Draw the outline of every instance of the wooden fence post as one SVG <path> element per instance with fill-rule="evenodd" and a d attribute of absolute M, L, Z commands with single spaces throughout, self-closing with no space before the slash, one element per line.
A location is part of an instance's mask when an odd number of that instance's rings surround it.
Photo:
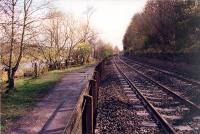
<path fill-rule="evenodd" d="M 95 79 L 97 83 L 97 91 L 100 85 L 100 73 L 97 69 L 97 71 L 95 71 Z"/>
<path fill-rule="evenodd" d="M 90 81 L 91 85 L 91 89 L 89 90 L 91 90 L 91 94 L 90 94 L 93 98 L 93 109 L 94 117 L 96 115 L 97 101 L 97 81 L 93 79 L 91 80 Z"/>
<path fill-rule="evenodd" d="M 101 64 L 101 76 L 102 76 L 104 68 L 105 60 L 106 59 L 104 59 Z"/>
<path fill-rule="evenodd" d="M 93 111 L 93 97 L 88 95 L 85 95 L 84 98 L 86 102 L 85 107 L 85 111 L 84 109 L 85 115 L 85 123 L 84 121 L 85 125 L 84 123 L 85 128 L 85 132 L 82 133 L 89 134 L 93 134 L 94 130 L 93 121 L 94 123 L 93 118 L 94 120 Z"/>
<path fill-rule="evenodd" d="M 101 80 L 102 74 L 101 76 L 102 72 L 102 61 L 98 66 L 99 76 L 100 81 Z"/>

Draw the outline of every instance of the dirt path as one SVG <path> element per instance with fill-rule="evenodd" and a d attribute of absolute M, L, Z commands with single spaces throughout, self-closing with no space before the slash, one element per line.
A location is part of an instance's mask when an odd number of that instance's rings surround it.
<path fill-rule="evenodd" d="M 92 76 L 95 66 L 92 66 L 85 69 L 82 69 L 75 72 L 64 75 L 55 87 L 50 91 L 48 95 L 41 100 L 33 109 L 33 110 L 23 117 L 17 121 L 14 128 L 11 128 L 4 133 L 9 134 L 39 134 L 37 133 L 44 134 L 58 134 L 62 133 L 65 127 L 65 126 L 69 120 L 73 110 L 74 109 L 77 102 L 79 96 L 82 90 L 82 88 L 85 84 Z"/>

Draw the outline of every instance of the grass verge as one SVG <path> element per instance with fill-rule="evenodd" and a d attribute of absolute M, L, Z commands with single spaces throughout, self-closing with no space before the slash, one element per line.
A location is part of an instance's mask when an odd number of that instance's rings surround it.
<path fill-rule="evenodd" d="M 44 75 L 36 78 L 29 78 L 25 79 L 17 80 L 15 84 L 16 90 L 10 91 L 9 94 L 3 94 L 1 97 L 1 119 L 0 130 L 3 131 L 12 126 L 16 120 L 23 116 L 26 112 L 30 111 L 33 106 L 46 94 L 48 93 L 48 92 L 64 74 L 70 72 L 84 68 L 88 66 L 89 65 L 85 65 L 83 66 L 73 67 L 63 70 L 57 70 L 51 71 Z"/>

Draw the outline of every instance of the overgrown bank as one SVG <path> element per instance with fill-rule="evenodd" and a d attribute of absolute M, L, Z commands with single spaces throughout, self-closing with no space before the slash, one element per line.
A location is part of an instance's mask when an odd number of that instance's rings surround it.
<path fill-rule="evenodd" d="M 163 53 L 163 55 L 169 55 L 170 52 L 172 56 L 173 55 L 191 55 L 196 54 L 200 52 L 200 6 L 195 0 L 193 1 L 188 0 L 184 1 L 176 0 L 165 1 L 159 0 L 149 0 L 146 5 L 143 12 L 137 14 L 133 17 L 131 22 L 124 36 L 123 42 L 124 46 L 124 51 L 128 54 L 138 53 L 142 54 L 146 54 L 148 55 L 152 53 L 158 55 Z"/>

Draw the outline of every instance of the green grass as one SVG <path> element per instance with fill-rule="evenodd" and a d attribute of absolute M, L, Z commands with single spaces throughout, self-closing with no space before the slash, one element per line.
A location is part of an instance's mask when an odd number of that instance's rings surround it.
<path fill-rule="evenodd" d="M 85 66 L 74 67 L 63 70 L 59 70 L 51 71 L 44 75 L 36 78 L 29 78 L 25 79 L 17 80 L 15 84 L 16 89 L 12 91 L 9 92 L 9 94 L 3 94 L 1 98 L 1 119 L 0 130 L 4 130 L 10 126 L 18 119 L 21 117 L 33 107 L 35 103 L 39 101 L 44 95 L 48 93 L 48 92 L 55 84 L 65 73 L 81 69 L 82 68 L 84 68 L 88 65 L 83 65 Z"/>

